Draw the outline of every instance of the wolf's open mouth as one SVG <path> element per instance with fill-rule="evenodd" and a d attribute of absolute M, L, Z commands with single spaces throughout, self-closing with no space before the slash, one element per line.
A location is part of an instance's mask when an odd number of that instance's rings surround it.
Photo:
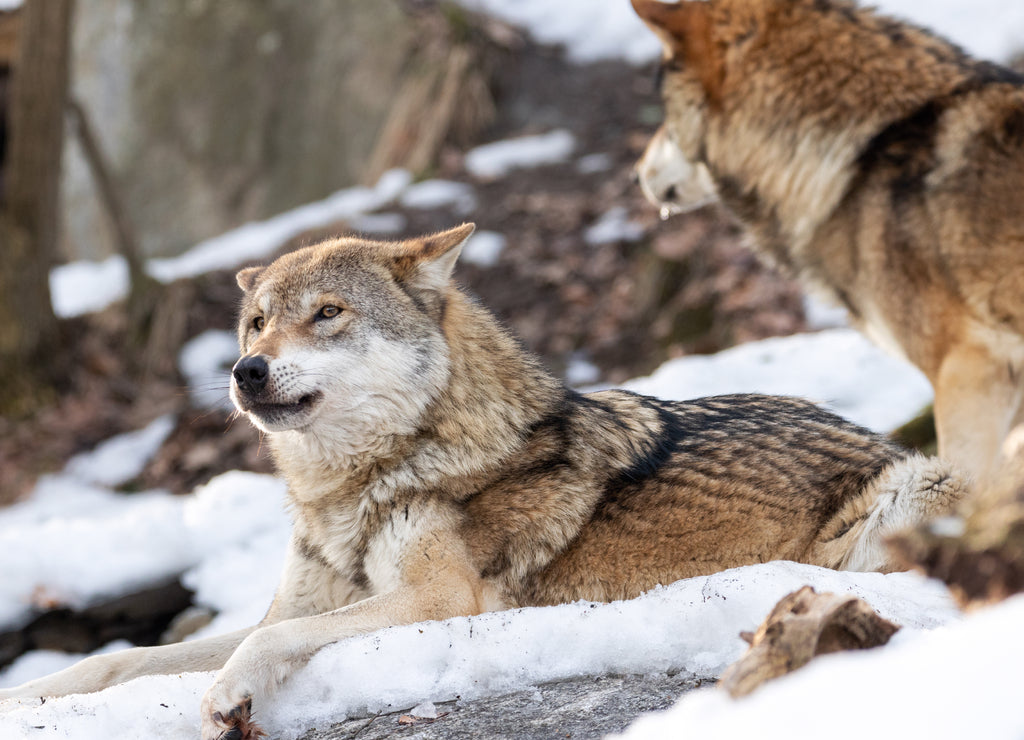
<path fill-rule="evenodd" d="M 264 403 L 250 400 L 245 410 L 261 418 L 272 420 L 288 416 L 294 413 L 306 410 L 316 404 L 322 396 L 321 392 L 318 391 L 301 396 L 296 402 L 286 403 Z"/>

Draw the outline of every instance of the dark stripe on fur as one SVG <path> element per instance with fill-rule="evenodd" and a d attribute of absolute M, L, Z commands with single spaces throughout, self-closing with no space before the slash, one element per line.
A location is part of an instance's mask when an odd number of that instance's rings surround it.
<path fill-rule="evenodd" d="M 334 566 L 328 561 L 320 548 L 305 538 L 298 538 L 296 541 L 296 547 L 299 555 L 305 559 L 314 562 L 323 567 L 330 570 L 335 570 Z"/>
<path fill-rule="evenodd" d="M 897 446 L 863 428 L 809 402 L 752 395 L 732 395 L 675 403 L 642 398 L 643 404 L 656 410 L 662 425 L 656 437 L 639 443 L 639 453 L 631 466 L 608 480 L 595 512 L 596 519 L 612 519 L 617 511 L 633 507 L 633 498 L 644 495 L 644 483 L 656 477 L 684 492 L 695 480 L 727 480 L 736 475 L 736 466 L 748 458 L 751 464 L 744 466 L 743 481 L 755 490 L 763 486 L 766 491 L 777 490 L 780 483 L 790 486 L 789 496 L 767 495 L 759 504 L 784 512 L 812 506 L 819 516 L 826 519 L 838 512 L 845 502 L 904 452 Z M 698 486 L 699 495 L 729 496 L 729 487 Z"/>

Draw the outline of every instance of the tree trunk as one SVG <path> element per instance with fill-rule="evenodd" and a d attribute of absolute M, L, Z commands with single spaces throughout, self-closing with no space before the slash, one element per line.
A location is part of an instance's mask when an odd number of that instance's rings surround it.
<path fill-rule="evenodd" d="M 0 414 L 17 417 L 31 412 L 50 398 L 52 385 L 61 369 L 57 338 L 58 328 L 50 299 L 48 276 L 55 259 L 58 224 L 58 198 L 65 109 L 68 81 L 69 35 L 73 0 L 27 0 L 24 6 L 17 64 L 13 73 L 7 156 L 5 160 L 4 201 L 0 206 L 0 325 Z"/>

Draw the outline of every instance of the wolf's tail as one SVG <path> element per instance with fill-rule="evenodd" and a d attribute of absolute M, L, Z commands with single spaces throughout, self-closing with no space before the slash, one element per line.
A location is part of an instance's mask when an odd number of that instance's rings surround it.
<path fill-rule="evenodd" d="M 939 458 L 914 454 L 890 465 L 864 487 L 859 495 L 849 502 L 826 526 L 812 548 L 810 562 L 842 570 L 890 572 L 894 564 L 885 543 L 888 538 L 901 531 L 926 521 L 953 513 L 958 503 L 968 492 L 970 480 L 950 463 Z"/>

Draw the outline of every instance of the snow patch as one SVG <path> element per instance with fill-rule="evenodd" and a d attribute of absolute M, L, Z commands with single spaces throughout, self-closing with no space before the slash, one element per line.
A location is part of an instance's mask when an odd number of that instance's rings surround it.
<path fill-rule="evenodd" d="M 187 380 L 189 396 L 193 406 L 199 409 L 210 409 L 219 408 L 231 411 L 234 407 L 229 397 L 230 377 L 231 369 L 239 356 L 238 340 L 235 334 L 227 331 L 210 329 L 200 334 L 187 342 L 179 352 L 178 367 L 183 377 Z"/>
<path fill-rule="evenodd" d="M 817 333 L 796 335 L 747 343 L 712 355 L 683 357 L 666 362 L 649 377 L 628 381 L 623 387 L 638 393 L 676 400 L 682 400 L 723 394 L 752 392 L 803 397 L 821 403 L 844 417 L 878 432 L 889 432 L 915 416 L 932 398 L 931 386 L 921 372 L 906 362 L 885 354 L 856 331 L 849 329 L 835 329 Z"/>
<path fill-rule="evenodd" d="M 459 216 L 464 216 L 473 211 L 477 204 L 475 195 L 472 187 L 464 183 L 445 180 L 436 179 L 421 182 L 411 186 L 403 192 L 399 200 L 400 204 L 408 208 L 428 210 L 445 207 L 451 207 Z"/>
<path fill-rule="evenodd" d="M 671 710 L 643 717 L 618 738 L 640 740 L 679 736 L 679 728 L 686 728 L 686 736 L 710 740 L 755 737 L 761 740 L 786 740 L 826 736 L 843 740 L 870 737 L 915 737 L 942 740 L 961 738 L 1024 738 L 1024 714 L 1020 710 L 1019 667 L 1024 659 L 1024 640 L 1020 640 L 1020 626 L 1024 618 L 1024 595 L 976 613 L 962 621 L 929 633 L 900 631 L 884 648 L 823 656 L 795 672 L 766 684 L 749 696 L 735 701 L 723 691 L 711 688 L 688 694 Z"/>
<path fill-rule="evenodd" d="M 571 133 L 564 129 L 558 129 L 547 133 L 493 142 L 474 148 L 466 154 L 464 163 L 467 171 L 472 175 L 483 180 L 496 179 L 515 169 L 563 163 L 570 157 L 575 146 L 575 139 Z"/>
<path fill-rule="evenodd" d="M 66 474 L 85 482 L 116 488 L 138 476 L 156 453 L 175 427 L 174 415 L 164 415 L 153 421 L 144 429 L 119 435 L 105 441 L 89 452 L 74 456 L 67 464 L 65 470 Z"/>
<path fill-rule="evenodd" d="M 594 246 L 610 243 L 623 242 L 634 242 L 640 240 L 645 232 L 645 227 L 640 223 L 629 219 L 627 209 L 622 206 L 613 206 L 584 231 L 584 239 L 587 244 Z"/>
<path fill-rule="evenodd" d="M 638 18 L 627 0 L 564 0 L 554 3 L 549 0 L 458 0 L 464 7 L 487 14 L 527 30 L 534 39 L 541 44 L 562 45 L 566 48 L 569 59 L 577 63 L 587 63 L 607 59 L 621 59 L 636 65 L 651 63 L 660 57 L 662 47 L 656 37 Z M 926 3 L 919 0 L 877 0 L 863 5 L 873 5 L 881 11 L 926 27 L 960 45 L 976 57 L 1004 61 L 1024 49 L 1024 5 L 1017 0 L 935 0 Z"/>
<path fill-rule="evenodd" d="M 167 283 L 221 269 L 233 269 L 248 261 L 267 258 L 290 239 L 308 230 L 325 227 L 337 222 L 350 219 L 357 220 L 395 200 L 410 184 L 412 177 L 406 170 L 396 169 L 383 173 L 374 188 L 354 187 L 341 190 L 322 200 L 304 205 L 260 222 L 252 222 L 201 242 L 177 257 L 148 260 L 146 269 L 155 279 Z M 127 295 L 129 284 L 127 267 L 122 257 L 114 256 L 100 262 L 78 261 L 56 267 L 50 273 L 51 301 L 58 316 L 69 317 L 100 310 Z M 388 227 L 395 226 L 392 218 Z"/>
<path fill-rule="evenodd" d="M 289 532 L 289 522 L 283 508 L 284 483 L 270 476 L 235 471 L 220 475 L 188 497 L 155 491 L 125 495 L 86 485 L 68 472 L 42 479 L 32 499 L 0 512 L 0 592 L 0 627 L 16 628 L 32 616 L 35 604 L 63 605 L 78 608 L 169 579 L 200 565 L 200 573 L 184 577 L 198 587 L 197 602 L 218 608 L 237 598 L 237 606 L 253 605 L 253 611 L 265 611 L 272 597 Z M 221 579 L 214 585 L 201 569 L 248 555 L 248 573 L 238 579 Z"/>
<path fill-rule="evenodd" d="M 101 310 L 113 302 L 127 296 L 130 283 L 127 262 L 119 254 L 100 261 L 77 261 L 54 267 L 49 274 L 51 301 L 55 314 L 60 318 L 67 318 Z"/>
<path fill-rule="evenodd" d="M 487 268 L 496 265 L 502 252 L 506 245 L 507 240 L 505 236 L 496 232 L 488 231 L 477 231 L 472 235 L 464 246 L 459 261 Z"/>
<path fill-rule="evenodd" d="M 319 652 L 308 665 L 295 673 L 275 695 L 261 702 L 258 711 L 272 737 L 296 738 L 306 729 L 350 717 L 461 698 L 465 700 L 504 693 L 571 676 L 679 671 L 698 677 L 715 677 L 746 648 L 738 632 L 755 628 L 780 597 L 808 583 L 823 591 L 851 593 L 868 600 L 883 616 L 904 625 L 907 630 L 933 629 L 959 618 L 944 588 L 913 574 L 843 573 L 792 563 L 778 562 L 736 569 L 660 587 L 635 600 L 602 604 L 583 602 L 552 607 L 528 608 L 391 628 L 342 641 Z M 52 699 L 40 707 L 37 700 L 8 700 L 0 717 L 0 736 L 39 727 L 31 737 L 52 738 L 71 731 L 76 738 L 189 736 L 197 728 L 199 700 L 214 673 L 144 678 L 95 694 Z"/>

